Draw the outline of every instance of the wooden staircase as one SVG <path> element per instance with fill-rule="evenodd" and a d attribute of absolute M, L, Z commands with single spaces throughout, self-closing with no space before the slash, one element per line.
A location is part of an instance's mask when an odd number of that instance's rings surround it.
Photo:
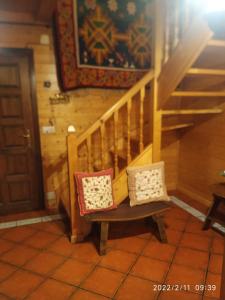
<path fill-rule="evenodd" d="M 225 49 L 225 41 L 213 38 L 213 33 L 202 16 L 191 12 L 185 1 L 156 0 L 156 9 L 154 57 L 154 67 L 112 107 L 86 131 L 78 137 L 74 134 L 69 134 L 67 139 L 68 147 L 69 180 L 70 194 L 71 242 L 80 241 L 90 230 L 90 225 L 80 218 L 77 202 L 74 181 L 74 171 L 81 171 L 91 172 L 104 169 L 113 166 L 115 177 L 113 183 L 114 196 L 117 205 L 128 197 L 126 167 L 131 166 L 148 164 L 160 160 L 161 152 L 161 141 L 162 135 L 172 131 L 191 129 L 195 124 L 195 118 L 200 115 L 211 115 L 223 112 L 221 107 L 217 105 L 218 99 L 225 99 L 225 90 L 186 90 L 185 78 L 193 76 L 198 80 L 203 77 L 210 76 L 225 76 L 225 69 L 197 67 L 196 62 L 206 47 Z M 196 106 L 197 102 L 207 101 L 207 105 Z M 191 117 L 188 122 L 182 118 L 186 116 Z M 176 5 L 171 7 L 171 2 Z M 190 22 L 191 17 L 194 21 Z"/>
<path fill-rule="evenodd" d="M 127 183 L 126 166 L 144 165 L 152 163 L 152 144 L 151 137 L 145 134 L 146 128 L 145 123 L 149 124 L 148 115 L 145 113 L 150 110 L 149 104 L 151 96 L 152 83 L 154 79 L 154 71 L 152 69 L 112 107 L 84 133 L 78 137 L 74 134 L 69 134 L 67 139 L 68 145 L 68 158 L 70 185 L 70 199 L 71 241 L 81 240 L 90 230 L 90 225 L 79 217 L 74 182 L 74 172 L 79 170 L 89 172 L 105 169 L 109 167 L 113 167 L 115 176 L 113 183 L 113 187 L 114 197 L 117 204 L 121 203 L 128 196 Z"/>

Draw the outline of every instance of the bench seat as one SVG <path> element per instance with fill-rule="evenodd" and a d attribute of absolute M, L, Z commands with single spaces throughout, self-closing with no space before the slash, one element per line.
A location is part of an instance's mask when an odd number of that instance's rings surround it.
<path fill-rule="evenodd" d="M 165 232 L 164 225 L 161 214 L 171 208 L 170 202 L 166 201 L 161 201 L 157 202 L 152 202 L 147 204 L 139 205 L 130 208 L 129 202 L 124 202 L 117 207 L 116 209 L 108 211 L 94 213 L 85 216 L 85 219 L 91 222 L 100 222 L 101 226 L 100 245 L 100 255 L 105 255 L 106 251 L 106 245 L 108 238 L 108 234 L 109 222 L 115 222 L 128 221 L 142 219 L 151 217 L 156 222 L 160 237 L 161 241 L 165 243 L 167 240 Z"/>

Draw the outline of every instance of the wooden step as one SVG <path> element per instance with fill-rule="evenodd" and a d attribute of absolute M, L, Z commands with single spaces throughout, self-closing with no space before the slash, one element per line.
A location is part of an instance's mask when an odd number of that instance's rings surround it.
<path fill-rule="evenodd" d="M 211 91 L 176 91 L 171 94 L 172 97 L 225 97 L 225 92 Z"/>
<path fill-rule="evenodd" d="M 196 68 L 192 68 L 186 73 L 189 75 L 210 75 L 221 76 L 225 76 L 225 70 L 217 69 L 208 69 Z"/>
<path fill-rule="evenodd" d="M 195 126 L 194 125 L 194 123 L 186 123 L 182 124 L 178 124 L 176 125 L 166 126 L 162 127 L 162 132 L 166 132 L 175 130 L 187 128 Z"/>
<path fill-rule="evenodd" d="M 186 115 L 197 114 L 216 114 L 224 112 L 223 111 L 223 110 L 218 108 L 214 108 L 212 109 L 192 109 L 174 110 L 162 110 L 161 113 L 163 115 Z"/>
<path fill-rule="evenodd" d="M 208 42 L 208 46 L 219 47 L 225 47 L 225 40 L 220 40 L 212 39 Z"/>

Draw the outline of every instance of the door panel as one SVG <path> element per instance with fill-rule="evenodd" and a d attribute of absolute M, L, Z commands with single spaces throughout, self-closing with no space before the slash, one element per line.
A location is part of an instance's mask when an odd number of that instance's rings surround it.
<path fill-rule="evenodd" d="M 1 99 L 1 106 L 2 118 L 15 117 L 22 117 L 22 109 L 21 100 L 19 96 L 3 96 L 2 94 Z"/>
<path fill-rule="evenodd" d="M 31 62 L 30 56 L 30 51 L 23 51 L 19 50 L 15 51 L 0 50 L 0 197 L 0 214 L 19 212 L 41 208 L 43 204 L 41 189 L 40 155 L 38 127 L 36 123 L 36 107 L 32 97 Z"/>
<path fill-rule="evenodd" d="M 1 65 L 0 72 L 0 86 L 10 87 L 19 87 L 19 82 L 20 84 L 19 77 L 19 72 L 18 65 L 16 64 L 8 64 L 10 65 L 4 64 L 6 65 Z"/>

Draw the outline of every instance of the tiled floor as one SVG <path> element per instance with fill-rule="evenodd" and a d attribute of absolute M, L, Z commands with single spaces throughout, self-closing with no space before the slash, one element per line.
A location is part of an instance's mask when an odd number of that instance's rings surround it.
<path fill-rule="evenodd" d="M 167 227 L 168 244 L 161 244 L 155 234 L 153 225 L 150 233 L 145 221 L 112 224 L 110 232 L 110 239 L 108 243 L 108 251 L 106 256 L 100 257 L 93 243 L 96 239 L 94 234 L 84 243 L 72 245 L 68 240 L 64 226 L 61 221 L 42 223 L 7 229 L 0 230 L 0 300 L 10 299 L 49 300 L 53 299 L 94 300 L 114 299 L 121 300 L 150 300 L 154 299 L 165 300 L 208 300 L 219 299 L 222 264 L 223 244 L 223 236 L 213 230 L 201 231 L 202 223 L 179 207 L 175 207 L 164 216 Z M 200 285 L 205 285 L 207 289 L 203 292 Z M 168 289 L 170 288 L 174 290 L 161 291 L 162 287 Z"/>

